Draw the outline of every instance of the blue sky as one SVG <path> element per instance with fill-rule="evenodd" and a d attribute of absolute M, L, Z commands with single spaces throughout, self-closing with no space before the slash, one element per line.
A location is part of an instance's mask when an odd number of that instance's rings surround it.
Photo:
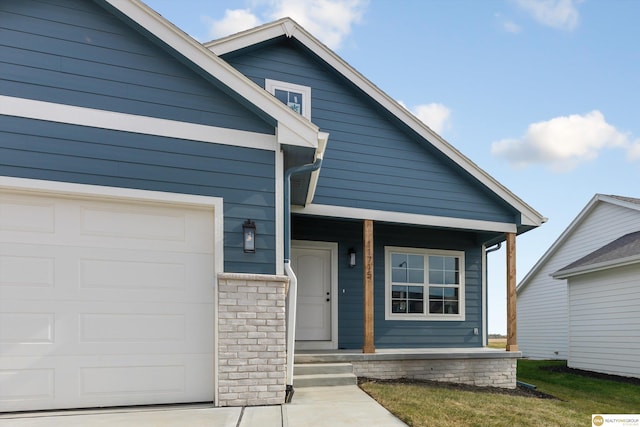
<path fill-rule="evenodd" d="M 539 228 L 517 238 L 517 274 L 519 282 L 595 193 L 640 197 L 640 72 L 640 1 L 630 0 L 409 0 L 401 1 L 379 0 L 146 0 L 147 4 L 201 43 L 283 17 L 291 16 L 385 92 L 402 103 L 470 159 L 550 220 Z M 504 249 L 489 255 L 489 333 L 506 333 Z"/>

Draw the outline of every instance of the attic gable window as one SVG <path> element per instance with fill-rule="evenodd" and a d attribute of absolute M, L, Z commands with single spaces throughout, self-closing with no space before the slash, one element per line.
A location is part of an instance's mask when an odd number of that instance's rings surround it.
<path fill-rule="evenodd" d="M 410 248 L 385 247 L 386 304 L 385 315 L 386 320 L 465 320 L 464 296 L 464 252 Z"/>
<path fill-rule="evenodd" d="M 311 100 L 311 89 L 310 87 L 284 82 L 269 79 L 265 79 L 265 89 L 290 108 L 309 120 L 311 120 L 310 110 Z"/>

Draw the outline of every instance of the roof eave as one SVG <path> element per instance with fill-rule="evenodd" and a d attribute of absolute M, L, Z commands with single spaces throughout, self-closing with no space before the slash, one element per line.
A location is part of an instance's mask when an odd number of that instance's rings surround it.
<path fill-rule="evenodd" d="M 635 210 L 640 211 L 640 205 L 628 202 L 602 194 L 596 193 L 587 204 L 567 227 L 541 257 L 517 286 L 516 293 L 521 291 L 527 286 L 530 281 L 538 272 L 546 262 L 559 248 L 569 237 L 573 232 L 586 218 L 599 202 L 604 202 L 609 203 Z"/>
<path fill-rule="evenodd" d="M 552 274 L 551 277 L 558 279 L 566 279 L 574 276 L 601 271 L 603 270 L 635 264 L 640 262 L 640 255 L 636 255 L 632 256 L 588 265 L 575 267 L 570 269 L 562 269 Z"/>
<path fill-rule="evenodd" d="M 141 1 L 137 0 L 102 0 L 130 19 L 195 65 L 225 85 L 240 96 L 246 99 L 262 111 L 276 120 L 278 124 L 278 143 L 289 144 L 317 148 L 319 129 L 311 122 L 292 111 L 245 76 L 208 49 L 185 33 Z"/>

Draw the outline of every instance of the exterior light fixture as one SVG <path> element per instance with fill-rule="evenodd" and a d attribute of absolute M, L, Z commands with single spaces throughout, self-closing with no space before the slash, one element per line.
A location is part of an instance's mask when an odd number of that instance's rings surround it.
<path fill-rule="evenodd" d="M 255 242 L 256 234 L 256 226 L 254 222 L 248 219 L 248 220 L 244 222 L 242 226 L 243 230 L 243 248 L 245 253 L 256 253 L 256 246 Z"/>
<path fill-rule="evenodd" d="M 356 266 L 356 252 L 354 248 L 350 248 L 348 251 L 349 259 L 348 257 L 349 261 L 348 264 L 350 268 L 352 268 Z"/>

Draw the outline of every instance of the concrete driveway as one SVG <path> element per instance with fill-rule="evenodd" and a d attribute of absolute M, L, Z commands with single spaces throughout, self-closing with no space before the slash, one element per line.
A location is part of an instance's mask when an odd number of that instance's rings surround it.
<path fill-rule="evenodd" d="M 11 414 L 0 415 L 0 427 L 86 427 L 122 427 L 126 426 L 145 427 L 177 427 L 182 426 L 197 427 L 201 426 L 230 427 L 310 427 L 323 426 L 401 427 L 406 425 L 386 410 L 355 385 L 347 386 L 297 388 L 292 403 L 284 405 L 238 408 L 216 408 L 200 405 L 195 405 L 103 410 L 49 412 L 45 413 Z"/>

